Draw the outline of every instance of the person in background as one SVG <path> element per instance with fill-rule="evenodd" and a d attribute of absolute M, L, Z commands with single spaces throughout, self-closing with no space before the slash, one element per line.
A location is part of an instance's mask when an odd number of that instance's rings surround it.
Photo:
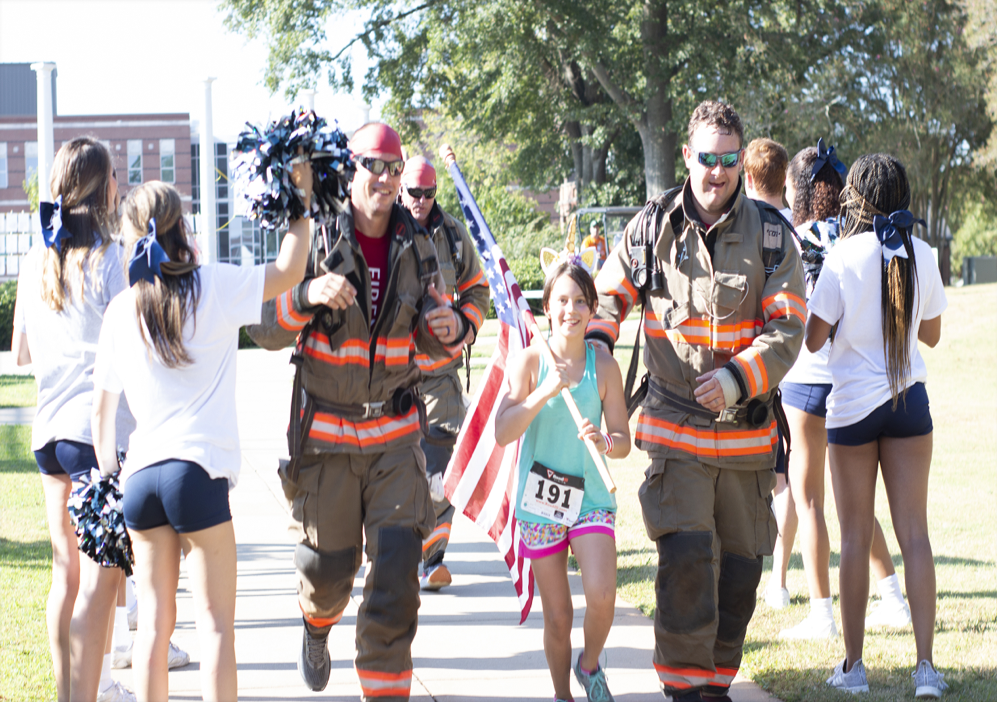
<path fill-rule="evenodd" d="M 783 192 L 786 182 L 786 173 L 789 161 L 788 154 L 784 146 L 769 138 L 757 138 L 750 142 L 744 151 L 744 169 L 745 173 L 744 188 L 747 197 L 765 202 L 778 210 L 791 223 L 792 215 L 791 205 L 786 207 L 783 200 Z"/>
<path fill-rule="evenodd" d="M 917 653 L 914 677 L 916 698 L 938 698 L 947 686 L 934 665 L 932 652 L 936 607 L 936 580 L 927 520 L 927 497 L 932 448 L 932 422 L 925 385 L 927 371 L 917 341 L 934 348 L 941 335 L 941 315 L 947 304 L 939 270 L 929 245 L 911 234 L 917 221 L 908 210 L 912 197 L 905 169 L 897 159 L 884 153 L 862 156 L 851 166 L 841 198 L 842 237 L 826 258 L 809 303 L 805 345 L 812 354 L 823 348 L 836 326 L 827 364 L 832 377 L 826 420 L 832 482 L 842 537 L 839 583 L 845 656 L 826 683 L 831 687 L 852 693 L 869 691 L 862 658 L 869 579 L 869 554 L 873 543 L 876 482 L 881 470 L 903 561 Z"/>
<path fill-rule="evenodd" d="M 423 374 L 420 391 L 426 403 L 429 434 L 420 441 L 426 457 L 426 469 L 436 516 L 436 527 L 423 542 L 420 588 L 424 590 L 438 590 L 452 583 L 452 576 L 443 562 L 452 527 L 454 509 L 443 493 L 443 477 L 466 413 L 465 399 L 459 374 L 462 365 L 463 349 L 473 343 L 487 313 L 489 304 L 489 287 L 478 260 L 474 244 L 463 225 L 436 203 L 437 181 L 435 168 L 425 157 L 416 156 L 406 161 L 400 194 L 401 201 L 418 223 L 432 234 L 446 287 L 445 298 L 453 301 L 456 312 L 464 317 L 467 329 L 463 346 L 455 346 L 450 357 L 434 360 L 424 353 L 418 354 L 416 360 Z"/>
<path fill-rule="evenodd" d="M 122 262 L 122 247 L 113 239 L 117 229 L 117 183 L 110 153 L 97 139 L 79 136 L 61 146 L 53 162 L 51 191 L 56 203 L 42 203 L 44 237 L 28 253 L 21 265 L 17 286 L 12 349 L 19 365 L 32 364 L 38 387 L 38 403 L 32 430 L 32 446 L 41 476 L 53 554 L 52 582 L 47 605 L 47 626 L 59 702 L 96 699 L 106 702 L 134 701 L 134 695 L 111 678 L 110 627 L 122 570 L 102 567 L 80 552 L 67 507 L 70 494 L 96 463 L 89 417 L 93 398 L 92 376 L 97 341 L 106 308 L 114 296 L 126 288 Z M 134 423 L 125 405 L 115 417 L 122 446 L 126 448 Z"/>
<path fill-rule="evenodd" d="M 608 254 L 607 243 L 603 231 L 603 226 L 601 220 L 595 219 L 590 223 L 589 234 L 582 240 L 582 248 L 594 247 L 597 254 L 595 269 L 596 273 L 602 267 L 606 260 Z"/>

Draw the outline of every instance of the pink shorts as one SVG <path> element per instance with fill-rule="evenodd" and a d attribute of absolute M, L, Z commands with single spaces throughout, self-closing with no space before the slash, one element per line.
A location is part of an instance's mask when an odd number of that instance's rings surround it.
<path fill-rule="evenodd" d="M 555 554 L 567 549 L 571 540 L 578 536 L 595 533 L 604 534 L 615 540 L 615 512 L 599 509 L 581 515 L 576 523 L 569 527 L 559 524 L 542 524 L 519 520 L 521 543 L 521 555 L 533 559 L 541 558 Z"/>

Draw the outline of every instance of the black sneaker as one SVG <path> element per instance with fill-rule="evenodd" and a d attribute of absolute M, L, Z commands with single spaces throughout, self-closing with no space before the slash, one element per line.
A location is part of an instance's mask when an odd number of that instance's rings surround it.
<path fill-rule="evenodd" d="M 327 643 L 327 639 L 332 626 L 315 627 L 305 620 L 302 647 L 298 662 L 298 670 L 304 682 L 309 689 L 316 692 L 324 690 L 329 681 L 331 666 Z"/>
<path fill-rule="evenodd" d="M 697 689 L 690 692 L 675 696 L 672 697 L 672 702 L 704 702 L 704 699 L 701 693 L 701 690 Z"/>

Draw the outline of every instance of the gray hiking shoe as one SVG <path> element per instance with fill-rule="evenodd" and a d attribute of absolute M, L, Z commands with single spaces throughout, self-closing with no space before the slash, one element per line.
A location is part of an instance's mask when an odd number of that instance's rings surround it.
<path fill-rule="evenodd" d="M 324 690 L 328 683 L 331 669 L 330 655 L 328 651 L 327 640 L 331 627 L 314 627 L 305 620 L 303 635 L 302 647 L 298 662 L 298 670 L 304 682 L 309 689 L 316 692 Z"/>
<path fill-rule="evenodd" d="M 830 687 L 854 694 L 861 692 L 868 692 L 869 690 L 865 669 L 861 659 L 855 662 L 850 671 L 844 673 L 845 660 L 838 664 L 831 677 L 827 679 L 826 683 Z"/>
<path fill-rule="evenodd" d="M 576 678 L 585 691 L 589 702 L 614 702 L 614 699 L 609 690 L 606 677 L 603 669 L 601 666 L 595 671 L 590 674 L 586 673 L 582 670 L 580 665 L 581 653 L 580 653 L 573 670 Z"/>

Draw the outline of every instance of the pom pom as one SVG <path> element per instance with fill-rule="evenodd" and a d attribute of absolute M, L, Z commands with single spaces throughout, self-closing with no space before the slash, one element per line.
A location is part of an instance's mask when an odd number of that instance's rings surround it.
<path fill-rule="evenodd" d="M 268 230 L 282 230 L 288 227 L 289 221 L 309 215 L 321 222 L 328 221 L 343 210 L 349 197 L 349 186 L 356 168 L 345 134 L 335 126 L 330 126 L 312 111 L 296 110 L 290 114 L 270 123 L 264 131 L 247 123 L 247 129 L 240 134 L 235 149 L 234 165 L 235 175 L 250 206 L 249 218 L 259 220 L 261 227 Z M 292 164 L 309 159 L 313 173 L 313 192 L 310 212 L 306 212 L 298 191 L 291 181 Z M 299 155 L 299 146 L 304 153 Z"/>
<path fill-rule="evenodd" d="M 68 504 L 69 514 L 79 540 L 79 550 L 103 567 L 117 567 L 123 569 L 129 577 L 132 573 L 132 565 L 134 561 L 130 539 L 124 521 L 122 506 L 122 494 L 119 488 L 117 476 L 102 477 L 98 469 L 92 468 L 89 478 L 84 477 L 82 485 L 71 493 Z"/>

